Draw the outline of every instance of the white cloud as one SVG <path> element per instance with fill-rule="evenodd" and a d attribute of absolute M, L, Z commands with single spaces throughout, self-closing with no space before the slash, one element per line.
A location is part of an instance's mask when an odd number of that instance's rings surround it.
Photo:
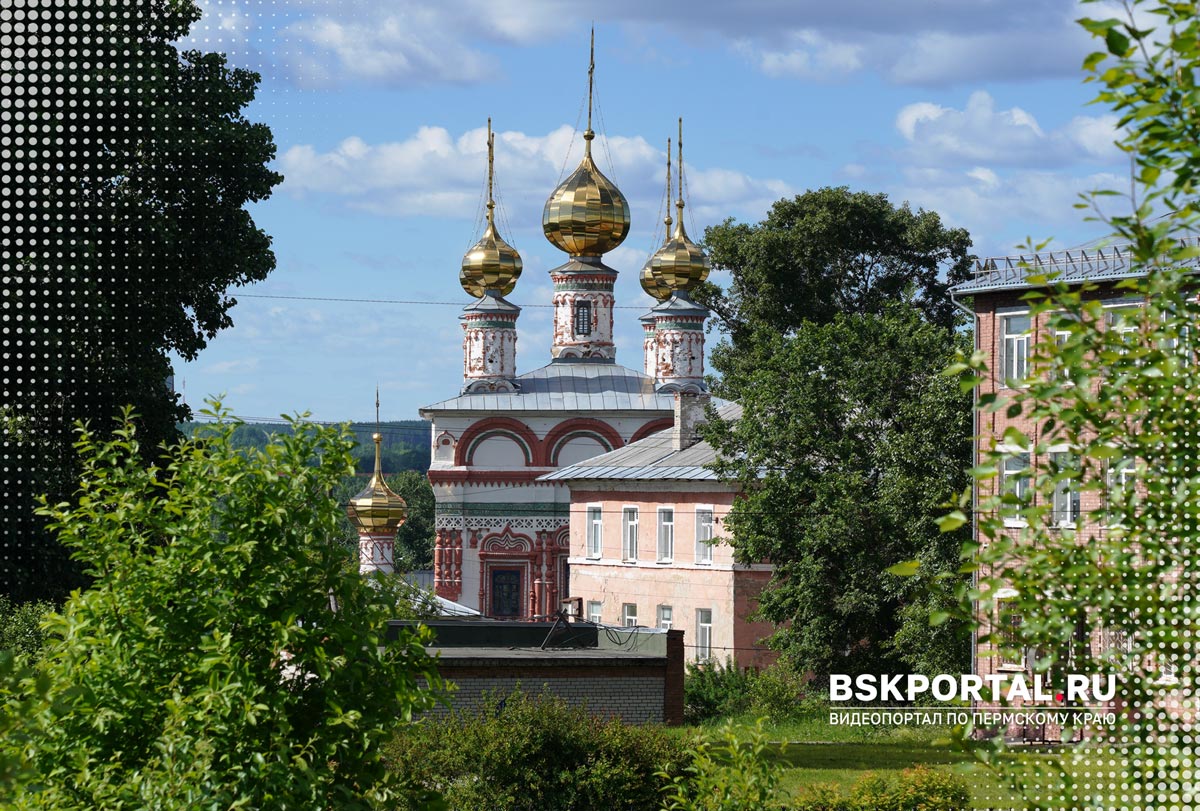
<path fill-rule="evenodd" d="M 441 127 L 422 127 L 406 140 L 370 144 L 353 135 L 324 153 L 311 145 L 294 145 L 281 155 L 278 166 L 286 178 L 281 189 L 294 195 L 320 194 L 343 202 L 350 207 L 393 216 L 430 215 L 470 217 L 477 212 L 486 168 L 485 129 L 472 129 L 456 137 Z M 544 201 L 556 185 L 563 165 L 570 171 L 582 156 L 581 139 L 565 124 L 542 136 L 507 130 L 497 133 L 496 162 L 497 189 L 509 217 L 518 228 L 539 221 Z M 792 191 L 783 180 L 758 178 L 721 167 L 686 166 L 691 216 L 698 220 L 709 220 L 746 212 L 758 218 L 770 203 Z M 649 222 L 660 207 L 664 154 L 640 136 L 609 136 L 606 144 L 597 140 L 594 153 L 603 171 L 615 181 L 630 201 L 638 221 Z"/>
<path fill-rule="evenodd" d="M 752 40 L 744 39 L 735 42 L 735 49 L 755 61 L 762 72 L 773 78 L 834 79 L 858 71 L 863 65 L 861 57 L 863 45 L 829 40 L 817 31 L 807 29 L 791 32 L 787 48 L 780 50 L 758 47 Z"/>
<path fill-rule="evenodd" d="M 1019 107 L 998 110 L 993 99 L 986 91 L 976 91 L 970 96 L 964 109 L 958 110 L 920 101 L 901 108 L 895 119 L 896 129 L 908 143 L 906 158 L 912 165 L 942 167 L 972 165 L 1043 167 L 1068 165 L 1086 161 L 1110 161 L 1118 156 L 1118 150 L 1112 145 L 1117 133 L 1115 116 L 1077 117 L 1060 129 L 1046 133 L 1031 114 Z"/>

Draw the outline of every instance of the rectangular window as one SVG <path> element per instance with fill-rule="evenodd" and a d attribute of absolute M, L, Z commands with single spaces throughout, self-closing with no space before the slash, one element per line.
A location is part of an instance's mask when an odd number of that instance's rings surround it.
<path fill-rule="evenodd" d="M 1003 384 L 1008 385 L 1019 385 L 1027 377 L 1031 338 L 1031 322 L 1029 314 L 1002 316 L 1002 356 Z"/>
<path fill-rule="evenodd" d="M 697 629 L 696 642 L 696 659 L 701 660 L 708 660 L 712 658 L 712 609 L 698 609 L 696 613 L 696 625 Z"/>
<path fill-rule="evenodd" d="M 659 605 L 657 611 L 657 620 L 658 628 L 662 630 L 670 630 L 672 626 L 673 612 L 672 606 L 666 605 Z"/>
<path fill-rule="evenodd" d="M 698 508 L 696 512 L 696 535 L 695 558 L 696 562 L 702 564 L 711 564 L 713 559 L 713 547 L 711 543 L 713 536 L 713 512 L 711 508 Z"/>
<path fill-rule="evenodd" d="M 1133 459 L 1118 459 L 1111 462 L 1106 472 L 1106 525 L 1111 527 L 1120 526 L 1125 515 L 1129 515 L 1133 507 L 1136 495 L 1135 486 L 1135 475 L 1136 465 Z"/>
<path fill-rule="evenodd" d="M 588 601 L 586 615 L 587 621 L 596 624 L 601 624 L 602 609 L 602 605 L 601 601 Z"/>
<path fill-rule="evenodd" d="M 999 603 L 1000 618 L 998 631 L 999 665 L 1001 669 L 1011 670 L 1024 669 L 1026 664 L 1025 650 L 1021 645 L 1019 631 L 1022 621 L 1022 616 L 1018 613 L 1003 609 L 1003 603 Z"/>
<path fill-rule="evenodd" d="M 602 550 L 602 511 L 600 507 L 587 507 L 587 558 L 600 558 Z"/>
<path fill-rule="evenodd" d="M 574 334 L 582 336 L 586 336 L 592 334 L 592 303 L 589 301 L 578 301 L 575 306 L 574 317 Z"/>
<path fill-rule="evenodd" d="M 622 604 L 622 625 L 626 627 L 636 627 L 638 624 L 638 613 L 636 604 L 628 603 Z"/>
<path fill-rule="evenodd" d="M 622 557 L 624 561 L 632 562 L 637 560 L 638 552 L 638 538 L 639 510 L 635 507 L 627 507 L 623 509 L 622 525 Z"/>
<path fill-rule="evenodd" d="M 1031 480 L 1030 471 L 1030 458 L 1028 453 L 1017 453 L 1005 458 L 1002 463 L 1002 494 L 1011 494 L 1024 505 L 1030 497 Z M 1024 519 L 1016 515 L 1010 515 L 1005 518 L 1006 525 L 1013 526 L 1024 525 Z"/>
<path fill-rule="evenodd" d="M 674 541 L 674 508 L 658 508 L 658 530 L 657 534 L 658 546 L 658 562 L 669 562 L 673 561 Z"/>
<path fill-rule="evenodd" d="M 1056 347 L 1059 351 L 1060 358 L 1062 354 L 1062 348 L 1069 340 L 1072 332 L 1059 330 L 1054 333 Z M 1063 366 L 1058 373 L 1059 379 L 1068 382 L 1070 381 L 1069 368 Z"/>
<path fill-rule="evenodd" d="M 1051 458 L 1059 473 L 1073 472 L 1074 477 L 1061 480 L 1056 483 L 1052 501 L 1052 512 L 1051 523 L 1055 526 L 1073 527 L 1078 523 L 1080 514 L 1080 490 L 1077 470 L 1079 465 L 1078 457 L 1072 454 L 1063 452 L 1051 453 Z"/>
<path fill-rule="evenodd" d="M 1139 308 L 1135 306 L 1125 305 L 1106 309 L 1106 320 L 1109 328 L 1119 332 L 1123 340 L 1130 340 L 1130 336 L 1138 331 L 1138 326 L 1134 320 Z"/>

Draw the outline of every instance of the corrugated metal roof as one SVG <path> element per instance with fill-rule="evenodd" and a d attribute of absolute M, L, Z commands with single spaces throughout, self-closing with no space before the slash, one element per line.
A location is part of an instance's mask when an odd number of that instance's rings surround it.
<path fill-rule="evenodd" d="M 1056 280 L 1072 283 L 1081 283 L 1085 281 L 1111 281 L 1143 275 L 1146 268 L 1133 265 L 1129 245 L 1115 245 L 1110 247 L 1078 249 L 991 258 L 977 261 L 973 278 L 950 288 L 954 294 L 965 295 L 1010 289 L 1014 290 L 1032 287 L 1029 276 L 1056 274 Z M 1199 244 L 1195 236 L 1178 240 L 1183 247 Z M 1182 262 L 1185 267 L 1200 267 L 1200 259 L 1192 257 Z"/>
<path fill-rule="evenodd" d="M 513 393 L 482 393 L 461 395 L 424 407 L 420 412 L 469 411 L 521 412 L 538 411 L 622 411 L 669 412 L 673 410 L 673 395 L 656 393 L 652 379 L 639 372 L 612 363 L 558 362 L 519 376 L 516 381 L 520 391 Z"/>
<path fill-rule="evenodd" d="M 544 475 L 539 480 L 553 481 L 591 479 L 620 480 L 694 480 L 717 481 L 718 477 L 707 466 L 716 460 L 716 451 L 706 442 L 699 442 L 679 452 L 672 448 L 672 429 L 667 429 L 618 449 Z M 731 420 L 740 418 L 742 410 L 738 403 L 718 401 L 717 413 L 722 419 Z"/>

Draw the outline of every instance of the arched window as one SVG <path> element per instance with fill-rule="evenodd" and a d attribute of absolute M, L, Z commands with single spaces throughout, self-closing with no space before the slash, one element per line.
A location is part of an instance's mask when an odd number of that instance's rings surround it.
<path fill-rule="evenodd" d="M 592 303 L 589 301 L 580 301 L 576 303 L 574 315 L 574 333 L 577 335 L 590 335 L 592 331 Z"/>

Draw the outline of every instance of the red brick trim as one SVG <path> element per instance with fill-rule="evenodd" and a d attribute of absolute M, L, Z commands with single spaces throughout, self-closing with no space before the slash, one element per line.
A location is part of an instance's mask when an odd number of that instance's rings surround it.
<path fill-rule="evenodd" d="M 507 436 L 515 440 L 525 453 L 525 465 L 530 467 L 542 465 L 542 444 L 531 429 L 525 424 L 509 417 L 487 417 L 475 423 L 463 432 L 455 448 L 455 466 L 470 466 L 473 462 L 473 453 L 479 442 L 491 436 Z"/>
<path fill-rule="evenodd" d="M 636 430 L 629 442 L 637 441 L 657 432 L 668 429 L 673 427 L 674 423 L 673 418 L 659 418 L 648 422 Z"/>
<path fill-rule="evenodd" d="M 608 424 L 596 419 L 579 417 L 566 420 L 556 426 L 548 433 L 543 442 L 545 464 L 549 466 L 557 466 L 559 453 L 563 445 L 571 439 L 581 436 L 587 436 L 597 439 L 610 451 L 622 447 L 624 443 L 618 433 Z"/>
<path fill-rule="evenodd" d="M 427 475 L 431 484 L 488 483 L 525 483 L 532 482 L 549 471 L 539 469 L 510 471 L 466 469 L 468 470 L 430 470 Z"/>

